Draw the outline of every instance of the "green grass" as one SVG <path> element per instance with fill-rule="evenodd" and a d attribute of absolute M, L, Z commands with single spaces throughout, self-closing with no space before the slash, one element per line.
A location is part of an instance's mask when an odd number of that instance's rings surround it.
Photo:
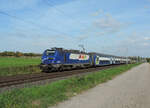
<path fill-rule="evenodd" d="M 7 92 L 0 94 L 0 108 L 46 108 L 53 105 L 57 104 L 57 103 L 68 99 L 68 98 L 73 96 L 97 85 L 97 84 L 105 82 L 112 79 L 113 78 L 117 75 L 122 73 L 132 68 L 133 67 L 139 65 L 137 64 L 128 64 L 130 65 L 125 65 L 118 67 L 113 68 L 111 69 L 103 70 L 99 72 L 93 73 L 80 77 L 75 77 L 67 79 L 54 82 L 50 84 L 39 86 L 34 86 L 30 88 L 16 89 L 12 91 Z"/>
<path fill-rule="evenodd" d="M 28 57 L 30 58 L 17 57 L 19 58 L 15 57 L 0 57 L 0 66 L 1 68 L 12 67 L 28 66 L 31 65 L 36 65 L 40 64 L 41 61 L 40 58 L 32 58 Z"/>
<path fill-rule="evenodd" d="M 39 65 L 41 61 L 40 58 L 35 58 L 27 57 L 29 58 L 25 57 L 27 58 L 20 57 L 16 58 L 18 57 L 0 57 L 0 76 L 7 76 L 21 74 L 35 73 L 40 72 L 40 69 L 36 66 Z"/>

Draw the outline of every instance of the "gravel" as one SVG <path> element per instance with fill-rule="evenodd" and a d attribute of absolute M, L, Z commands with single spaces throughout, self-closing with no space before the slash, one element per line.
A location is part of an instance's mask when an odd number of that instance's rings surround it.
<path fill-rule="evenodd" d="M 144 63 L 130 70 L 115 78 L 114 79 L 107 82 L 99 85 L 94 88 L 87 90 L 89 91 L 84 92 L 81 94 L 71 98 L 70 100 L 63 102 L 52 108 L 150 108 L 150 64 L 146 63 Z"/>
<path fill-rule="evenodd" d="M 6 92 L 7 91 L 11 91 L 15 89 L 26 88 L 26 87 L 31 88 L 29 87 L 44 85 L 49 84 L 55 81 L 61 80 L 73 77 L 77 76 L 81 77 L 79 76 L 83 76 L 93 72 L 98 72 L 96 71 L 90 71 L 92 72 L 88 72 L 76 74 L 68 76 L 55 78 L 43 80 L 33 82 L 22 84 L 14 85 L 6 87 L 0 88 L 0 93 Z"/>

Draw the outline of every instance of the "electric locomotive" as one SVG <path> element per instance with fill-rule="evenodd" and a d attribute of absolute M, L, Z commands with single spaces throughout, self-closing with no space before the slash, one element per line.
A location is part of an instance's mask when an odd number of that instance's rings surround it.
<path fill-rule="evenodd" d="M 76 50 L 66 50 L 62 48 L 51 48 L 53 49 L 49 49 L 45 50 L 42 56 L 42 62 L 40 66 L 41 69 L 46 72 L 55 71 L 60 71 L 72 69 L 81 68 L 90 67 L 92 62 L 91 63 L 91 58 L 89 54 L 87 53 Z"/>

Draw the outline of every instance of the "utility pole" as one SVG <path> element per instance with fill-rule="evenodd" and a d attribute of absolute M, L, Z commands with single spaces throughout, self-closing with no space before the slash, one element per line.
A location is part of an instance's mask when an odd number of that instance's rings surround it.
<path fill-rule="evenodd" d="M 126 48 L 126 57 L 127 61 L 126 64 L 128 64 L 128 48 Z"/>

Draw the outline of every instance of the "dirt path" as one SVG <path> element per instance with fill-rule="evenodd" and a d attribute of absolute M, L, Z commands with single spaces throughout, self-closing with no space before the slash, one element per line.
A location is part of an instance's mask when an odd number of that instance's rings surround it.
<path fill-rule="evenodd" d="M 106 83 L 98 85 L 98 86 L 72 98 L 69 100 L 59 104 L 52 108 L 150 108 L 150 64 L 146 63 L 145 63 L 141 65 L 137 67 L 136 67 L 125 73 Z"/>

